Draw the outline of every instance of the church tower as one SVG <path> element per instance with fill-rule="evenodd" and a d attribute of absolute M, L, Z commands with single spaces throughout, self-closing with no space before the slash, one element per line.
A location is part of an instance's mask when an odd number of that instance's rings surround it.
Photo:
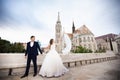
<path fill-rule="evenodd" d="M 73 20 L 72 32 L 73 34 L 75 31 L 75 27 L 74 22 Z"/>
<path fill-rule="evenodd" d="M 56 23 L 55 30 L 55 38 L 56 46 L 56 50 L 58 53 L 62 53 L 62 25 L 61 24 L 59 12 L 58 13 L 58 19 Z"/>

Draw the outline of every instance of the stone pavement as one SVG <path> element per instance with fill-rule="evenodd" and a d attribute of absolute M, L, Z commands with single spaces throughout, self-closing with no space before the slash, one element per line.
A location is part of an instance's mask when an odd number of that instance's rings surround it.
<path fill-rule="evenodd" d="M 116 59 L 118 60 L 113 60 L 105 62 L 98 63 L 94 64 L 84 65 L 86 66 L 81 66 L 79 65 L 75 67 L 71 67 L 69 68 L 69 72 L 60 77 L 56 78 L 50 78 L 42 77 L 38 75 L 35 77 L 31 76 L 34 74 L 30 74 L 27 78 L 20 79 L 20 76 L 22 75 L 16 76 L 0 77 L 0 80 L 120 80 L 120 59 Z"/>

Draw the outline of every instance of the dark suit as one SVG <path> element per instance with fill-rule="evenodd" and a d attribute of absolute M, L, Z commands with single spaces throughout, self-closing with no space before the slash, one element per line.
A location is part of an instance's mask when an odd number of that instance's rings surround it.
<path fill-rule="evenodd" d="M 28 75 L 30 66 L 31 60 L 33 61 L 34 69 L 34 74 L 37 74 L 37 61 L 38 49 L 42 55 L 42 52 L 38 43 L 39 42 L 34 42 L 33 46 L 31 48 L 30 43 L 29 41 L 27 44 L 27 46 L 25 56 L 29 56 L 27 58 L 27 63 L 26 68 L 25 75 Z"/>

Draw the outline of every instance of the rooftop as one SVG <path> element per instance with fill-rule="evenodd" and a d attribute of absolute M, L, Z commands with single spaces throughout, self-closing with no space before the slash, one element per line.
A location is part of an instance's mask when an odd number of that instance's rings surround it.
<path fill-rule="evenodd" d="M 75 33 L 82 34 L 92 34 L 93 36 L 93 33 L 85 26 L 87 25 L 82 25 L 81 27 L 75 30 Z"/>
<path fill-rule="evenodd" d="M 110 39 L 115 40 L 115 37 L 119 35 L 116 34 L 110 33 L 108 34 L 96 37 L 95 39 L 105 39 L 110 38 L 108 39 L 112 38 Z"/>

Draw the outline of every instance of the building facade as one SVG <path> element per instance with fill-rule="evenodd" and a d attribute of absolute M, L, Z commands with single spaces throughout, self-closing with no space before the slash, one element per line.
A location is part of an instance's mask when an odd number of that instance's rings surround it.
<path fill-rule="evenodd" d="M 98 49 L 103 49 L 107 50 L 112 51 L 115 53 L 118 53 L 117 42 L 116 44 L 115 37 L 118 35 L 114 34 L 110 33 L 111 34 L 108 34 L 96 37 L 95 39 L 96 39 Z"/>
<path fill-rule="evenodd" d="M 78 47 L 76 46 L 81 46 L 91 50 L 94 52 L 97 50 L 97 46 L 96 41 L 94 37 L 94 34 L 85 26 L 87 25 L 83 25 L 79 28 L 75 30 L 75 27 L 73 23 L 72 32 L 73 32 L 72 35 L 73 35 L 72 42 L 72 50 L 74 50 Z"/>
<path fill-rule="evenodd" d="M 115 37 L 115 42 L 116 40 L 118 51 L 119 56 L 120 54 L 120 33 L 119 35 Z"/>
<path fill-rule="evenodd" d="M 82 25 L 80 28 L 76 29 L 75 28 L 74 21 L 73 23 L 72 28 L 72 33 L 67 33 L 69 37 L 71 40 L 72 46 L 72 50 L 74 50 L 79 46 L 81 46 L 91 50 L 94 52 L 97 50 L 97 46 L 96 41 L 94 35 L 86 26 L 87 25 Z M 56 46 L 56 50 L 58 53 L 62 53 L 62 50 L 64 46 L 63 45 L 64 41 L 62 41 L 63 39 L 62 40 L 63 36 L 62 27 L 59 14 L 58 12 L 58 19 L 56 23 L 55 30 L 55 38 Z"/>

